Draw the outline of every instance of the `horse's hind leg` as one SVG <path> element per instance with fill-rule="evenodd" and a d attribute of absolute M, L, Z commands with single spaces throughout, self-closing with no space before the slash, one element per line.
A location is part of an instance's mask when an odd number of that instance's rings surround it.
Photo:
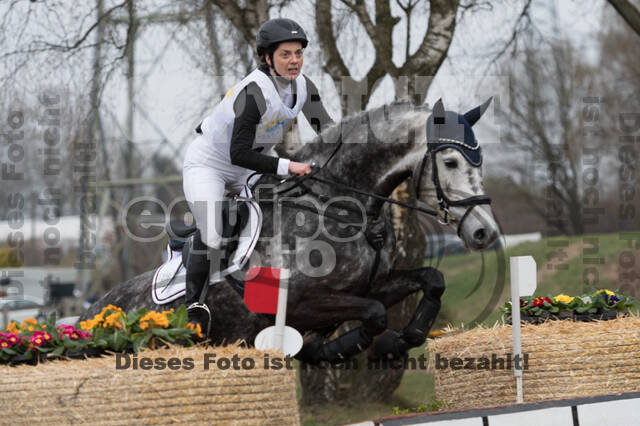
<path fill-rule="evenodd" d="M 324 343 L 324 339 L 318 335 L 311 339 L 306 341 L 301 351 L 296 357 L 302 361 L 312 364 L 316 364 L 325 361 L 333 364 L 343 362 L 352 356 L 365 350 L 371 345 L 374 337 L 386 329 L 386 309 L 380 301 L 347 295 L 333 291 L 324 291 L 316 297 L 305 296 L 305 300 L 300 303 L 294 308 L 297 318 L 308 318 L 308 321 L 314 321 L 301 328 L 318 330 L 324 328 L 330 327 L 334 328 L 345 321 L 354 320 L 362 320 L 362 325 L 341 335 L 328 343 Z"/>
<path fill-rule="evenodd" d="M 383 334 L 376 342 L 374 350 L 378 356 L 385 356 L 390 353 L 394 358 L 402 357 L 408 349 L 422 345 L 425 341 L 441 307 L 441 297 L 445 289 L 445 282 L 442 273 L 435 268 L 427 267 L 411 270 L 395 270 L 390 273 L 390 278 L 385 283 L 384 288 L 374 290 L 368 296 L 381 301 L 387 307 L 399 302 L 409 295 L 419 290 L 423 290 L 423 296 L 412 318 L 400 334 L 391 330 Z"/>

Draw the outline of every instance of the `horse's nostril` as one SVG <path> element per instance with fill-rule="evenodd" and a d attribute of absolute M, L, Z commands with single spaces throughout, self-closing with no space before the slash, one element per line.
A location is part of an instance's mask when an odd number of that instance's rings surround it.
<path fill-rule="evenodd" d="M 481 229 L 476 230 L 473 235 L 474 239 L 477 241 L 482 241 L 485 239 L 486 235 L 485 229 L 481 228 Z"/>

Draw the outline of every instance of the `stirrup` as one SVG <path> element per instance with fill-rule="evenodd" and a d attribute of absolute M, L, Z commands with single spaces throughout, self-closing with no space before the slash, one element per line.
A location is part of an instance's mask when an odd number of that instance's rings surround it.
<path fill-rule="evenodd" d="M 205 304 L 198 302 L 194 302 L 187 308 L 187 312 L 197 310 L 195 309 L 200 309 L 204 310 L 207 314 L 208 320 L 207 318 L 206 333 L 204 333 L 206 339 L 209 335 L 211 324 L 211 313 L 209 307 Z"/>

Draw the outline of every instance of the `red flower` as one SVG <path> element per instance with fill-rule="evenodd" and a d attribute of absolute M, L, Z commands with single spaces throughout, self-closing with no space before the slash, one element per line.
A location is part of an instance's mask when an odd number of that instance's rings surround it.
<path fill-rule="evenodd" d="M 541 307 L 545 304 L 543 303 L 546 302 L 550 304 L 552 303 L 550 299 L 547 297 L 538 297 L 534 299 L 533 304 L 534 307 Z"/>
<path fill-rule="evenodd" d="M 8 332 L 9 333 L 4 333 L 0 332 L 0 342 L 7 342 L 10 345 L 7 347 L 11 347 L 17 344 L 19 344 L 20 341 L 18 337 L 19 336 L 14 333 Z M 0 346 L 4 347 L 0 343 Z"/>
<path fill-rule="evenodd" d="M 91 337 L 91 334 L 84 332 L 80 330 L 76 330 L 74 326 L 68 325 L 61 325 L 56 328 L 59 332 L 59 338 L 61 339 L 65 336 L 72 340 L 87 339 Z"/>
<path fill-rule="evenodd" d="M 91 333 L 82 331 L 83 330 L 76 330 L 76 332 L 80 337 L 82 339 L 89 339 L 92 337 Z"/>
<path fill-rule="evenodd" d="M 521 298 L 520 301 L 520 306 L 521 308 L 527 306 L 527 302 Z"/>
<path fill-rule="evenodd" d="M 42 346 L 45 342 L 44 336 L 41 334 L 35 334 L 39 332 L 36 332 L 30 337 L 29 342 L 34 346 L 38 346 L 38 347 Z"/>

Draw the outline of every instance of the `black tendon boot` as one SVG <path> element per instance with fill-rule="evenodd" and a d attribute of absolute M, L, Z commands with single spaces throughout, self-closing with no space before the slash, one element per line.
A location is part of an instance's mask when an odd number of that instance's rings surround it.
<path fill-rule="evenodd" d="M 208 248 L 202 241 L 200 237 L 200 232 L 196 231 L 188 240 L 189 248 L 185 264 L 186 268 L 186 281 L 185 304 L 187 308 L 188 318 L 188 322 L 195 326 L 199 325 L 202 333 L 202 338 L 195 336 L 193 341 L 204 341 L 208 336 L 211 319 L 211 314 L 207 305 L 200 302 L 201 296 L 209 277 L 210 263 Z"/>

